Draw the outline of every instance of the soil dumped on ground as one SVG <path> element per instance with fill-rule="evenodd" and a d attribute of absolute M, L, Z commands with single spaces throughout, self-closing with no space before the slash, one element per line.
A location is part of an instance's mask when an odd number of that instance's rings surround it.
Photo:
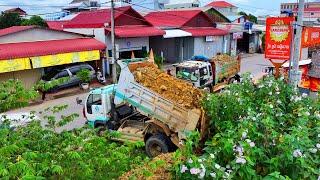
<path fill-rule="evenodd" d="M 173 166 L 174 161 L 172 152 L 171 154 L 164 154 L 160 155 L 152 160 L 152 161 L 146 164 L 133 169 L 130 171 L 121 176 L 119 179 L 122 180 L 136 179 L 143 180 L 168 180 L 172 179 L 171 170 Z"/>
<path fill-rule="evenodd" d="M 160 70 L 154 65 L 149 63 L 140 64 L 136 64 L 129 67 L 134 76 L 136 81 L 146 87 L 156 92 L 166 98 L 188 109 L 196 109 L 200 108 L 200 101 L 203 96 L 202 91 L 196 88 L 191 84 L 184 81 L 176 78 L 167 74 Z"/>

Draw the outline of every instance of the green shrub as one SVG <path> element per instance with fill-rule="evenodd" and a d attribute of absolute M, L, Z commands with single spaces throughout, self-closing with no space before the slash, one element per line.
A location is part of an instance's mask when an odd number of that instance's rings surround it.
<path fill-rule="evenodd" d="M 301 96 L 296 90 L 289 86 L 282 80 L 276 80 L 272 78 L 268 78 L 261 82 L 256 86 L 250 80 L 246 79 L 240 84 L 233 85 L 221 94 L 212 94 L 207 96 L 203 103 L 205 109 L 210 117 L 211 129 L 212 134 L 206 143 L 205 152 L 202 156 L 197 156 L 191 153 L 185 153 L 186 158 L 186 162 L 179 163 L 177 167 L 177 176 L 182 179 L 206 178 L 210 179 L 214 178 L 223 179 L 317 179 L 320 177 L 320 102 L 309 99 L 305 94 Z"/>
<path fill-rule="evenodd" d="M 84 128 L 66 132 L 56 133 L 56 129 L 65 125 L 77 118 L 78 114 L 72 114 L 68 116 L 62 116 L 57 120 L 55 114 L 65 110 L 67 106 L 61 106 L 46 109 L 43 114 L 47 123 L 46 128 L 41 127 L 42 123 L 32 115 L 29 117 L 35 120 L 25 127 L 20 127 L 13 131 L 6 128 L 0 128 L 0 179 L 116 179 L 124 173 L 131 169 L 134 164 L 142 164 L 148 160 L 144 154 L 141 143 L 126 143 L 122 144 L 111 140 L 116 134 L 106 133 L 102 136 L 97 136 L 97 132 L 93 130 Z"/>
<path fill-rule="evenodd" d="M 9 81 L 0 82 L 0 113 L 3 112 L 13 109 L 18 108 L 24 107 L 28 105 L 30 101 L 34 100 L 37 98 L 38 94 L 33 88 L 29 89 L 25 88 L 20 80 L 7 80 Z"/>
<path fill-rule="evenodd" d="M 91 81 L 91 77 L 90 72 L 88 69 L 83 69 L 79 71 L 76 75 L 80 80 L 82 83 L 89 83 Z"/>
<path fill-rule="evenodd" d="M 47 92 L 52 89 L 56 87 L 69 81 L 71 79 L 68 77 L 62 77 L 64 78 L 55 79 L 48 82 L 41 80 L 34 86 L 34 88 L 42 92 Z"/>

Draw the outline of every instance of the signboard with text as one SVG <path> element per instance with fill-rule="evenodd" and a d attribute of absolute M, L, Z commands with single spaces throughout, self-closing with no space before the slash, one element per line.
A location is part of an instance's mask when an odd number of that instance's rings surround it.
<path fill-rule="evenodd" d="M 292 17 L 277 17 L 275 18 L 267 18 L 266 23 L 267 23 L 266 28 L 266 34 L 265 53 L 265 57 L 268 59 L 289 60 L 290 58 L 291 49 L 290 46 L 292 38 L 292 31 L 293 33 L 292 23 L 295 19 Z"/>
<path fill-rule="evenodd" d="M 302 41 L 302 47 L 310 47 L 320 45 L 320 28 L 318 27 L 305 27 L 303 28 Z"/>

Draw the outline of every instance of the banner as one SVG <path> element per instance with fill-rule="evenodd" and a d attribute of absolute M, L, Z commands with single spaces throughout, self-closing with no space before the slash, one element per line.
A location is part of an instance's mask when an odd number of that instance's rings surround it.
<path fill-rule="evenodd" d="M 93 50 L 95 51 L 90 51 L 78 52 L 68 53 L 53 55 L 42 56 L 36 57 L 31 57 L 32 63 L 32 67 L 35 68 L 47 67 L 60 65 L 67 64 L 82 62 L 97 60 L 100 60 L 100 51 L 98 50 Z"/>
<path fill-rule="evenodd" d="M 302 46 L 303 48 L 310 47 L 317 45 L 320 45 L 320 28 L 314 27 L 305 27 L 303 28 L 302 41 Z"/>
<path fill-rule="evenodd" d="M 0 60 L 0 73 L 3 73 L 17 71 L 29 69 L 31 69 L 29 58 L 18 58 L 20 59 L 4 60 Z"/>
<path fill-rule="evenodd" d="M 292 17 L 278 17 L 276 18 L 267 18 L 266 23 L 267 23 L 266 28 L 266 33 L 265 54 L 265 58 L 270 59 L 289 60 L 290 58 L 291 48 L 290 48 L 292 37 L 293 28 L 292 27 L 292 23 L 295 19 Z"/>

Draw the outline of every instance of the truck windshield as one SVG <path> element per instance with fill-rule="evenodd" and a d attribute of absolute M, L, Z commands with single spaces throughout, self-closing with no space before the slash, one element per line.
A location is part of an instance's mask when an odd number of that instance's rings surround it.
<path fill-rule="evenodd" d="M 92 114 L 93 110 L 92 112 L 92 105 L 102 105 L 102 102 L 101 95 L 95 94 L 90 94 L 87 101 L 87 112 L 90 114 Z"/>
<path fill-rule="evenodd" d="M 178 67 L 177 66 L 176 71 L 177 78 L 183 79 L 195 82 L 198 81 L 198 78 L 194 69 L 188 68 Z"/>

